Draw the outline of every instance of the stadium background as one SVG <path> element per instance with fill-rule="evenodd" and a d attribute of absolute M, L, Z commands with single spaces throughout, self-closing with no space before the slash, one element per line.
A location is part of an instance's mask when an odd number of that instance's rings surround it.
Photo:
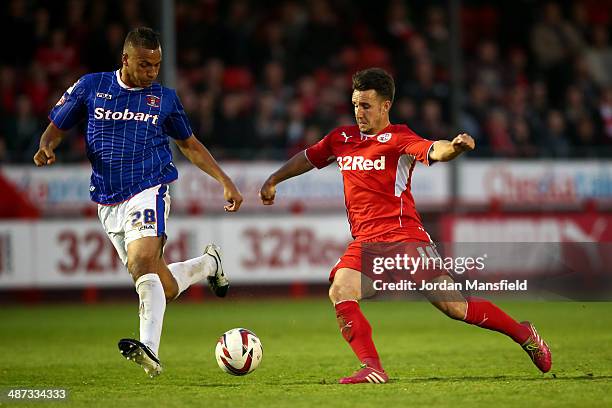
<path fill-rule="evenodd" d="M 240 214 L 223 215 L 221 189 L 176 153 L 180 177 L 171 187 L 173 201 L 166 255 L 170 262 L 196 256 L 206 242 L 215 241 L 224 248 L 226 269 L 233 285 L 227 308 L 229 315 L 246 307 L 273 313 L 281 305 L 308 320 L 306 309 L 327 313 L 330 336 L 335 336 L 332 311 L 323 306 L 329 270 L 350 239 L 338 171 L 332 166 L 281 184 L 275 206 L 265 208 L 258 203 L 257 190 L 267 175 L 284 160 L 321 138 L 333 126 L 352 123 L 349 79 L 354 71 L 373 65 L 387 68 L 396 78 L 396 95 L 391 121 L 405 123 L 427 139 L 450 139 L 459 129 L 474 135 L 478 149 L 455 162 L 415 168 L 412 188 L 418 209 L 433 240 L 447 242 L 600 242 L 612 240 L 612 48 L 610 34 L 612 2 L 605 1 L 397 1 L 292 0 L 280 1 L 59 1 L 11 0 L 3 2 L 0 26 L 5 40 L 0 67 L 0 296 L 6 324 L 2 330 L 8 354 L 17 338 L 11 322 L 20 316 L 39 324 L 47 312 L 49 320 L 76 312 L 72 305 L 53 313 L 56 301 L 95 307 L 119 307 L 130 312 L 136 298 L 130 278 L 120 264 L 97 219 L 95 207 L 88 201 L 89 166 L 85 161 L 83 127 L 72 130 L 57 151 L 58 161 L 52 168 L 36 169 L 31 160 L 47 122 L 47 113 L 66 89 L 84 73 L 117 69 L 126 31 L 142 24 L 161 30 L 165 58 L 161 82 L 177 88 L 198 138 L 214 153 L 246 197 Z M 221 315 L 223 307 L 200 286 L 189 290 L 176 307 L 186 319 L 210 308 Z M 568 304 L 544 311 L 542 304 L 536 307 L 555 324 L 567 319 L 599 319 L 605 309 L 582 305 L 582 318 Z M 431 323 L 431 330 L 447 330 L 447 322 Z M 230 328 L 220 322 L 207 322 L 219 332 Z M 512 306 L 528 315 L 533 309 L 518 303 Z M 371 312 L 385 320 L 384 304 Z M 610 337 L 606 335 L 606 357 L 609 362 Z M 350 361 L 339 340 L 335 346 Z M 268 303 L 270 297 L 280 297 L 282 303 Z M 284 325 L 282 315 L 271 320 Z"/>
<path fill-rule="evenodd" d="M 612 47 L 610 43 L 610 2 L 432 2 L 387 1 L 373 5 L 368 2 L 320 1 L 249 2 L 183 1 L 161 3 L 88 1 L 43 2 L 14 0 L 5 4 L 2 25 L 7 37 L 20 40 L 7 43 L 0 69 L 0 157 L 5 188 L 1 212 L 7 220 L 0 227 L 0 288 L 25 290 L 27 296 L 53 296 L 35 289 L 88 288 L 87 296 L 96 298 L 99 289 L 130 286 L 130 279 L 115 259 L 111 244 L 104 236 L 88 198 L 89 169 L 85 161 L 83 127 L 72 130 L 58 149 L 59 164 L 40 170 L 30 164 L 41 133 L 48 123 L 47 113 L 68 86 L 86 72 L 117 69 L 125 32 L 137 25 L 169 26 L 163 31 L 165 63 L 161 79 L 178 90 L 197 136 L 222 163 L 246 196 L 244 207 L 238 216 L 218 216 L 222 206 L 219 186 L 176 153 L 181 178 L 171 186 L 173 198 L 168 259 L 177 260 L 196 255 L 207 240 L 217 240 L 225 250 L 227 266 L 236 284 L 293 284 L 296 292 L 309 292 L 301 283 L 324 283 L 329 270 L 350 238 L 345 218 L 340 178 L 334 166 L 281 184 L 276 206 L 263 208 L 256 197 L 261 182 L 284 160 L 314 142 L 336 125 L 353 123 L 349 101 L 351 73 L 368 66 L 383 66 L 395 75 L 398 90 L 391 117 L 430 139 L 448 139 L 459 130 L 468 131 L 477 141 L 477 150 L 454 163 L 416 168 L 411 188 L 429 233 L 438 241 L 544 241 L 598 241 L 607 239 L 612 182 Z M 13 222 L 19 213 L 33 221 L 25 223 Z M 489 239 L 489 231 L 497 229 L 501 233 Z M 1 297 L 15 300 L 14 291 Z"/>

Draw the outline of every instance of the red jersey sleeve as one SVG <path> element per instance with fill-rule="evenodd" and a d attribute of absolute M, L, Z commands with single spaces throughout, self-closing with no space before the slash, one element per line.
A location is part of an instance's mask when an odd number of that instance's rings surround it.
<path fill-rule="evenodd" d="M 421 137 L 408 128 L 402 135 L 399 144 L 400 152 L 406 154 L 414 156 L 418 161 L 426 165 L 430 165 L 429 154 L 434 141 L 428 140 Z"/>
<path fill-rule="evenodd" d="M 320 169 L 325 167 L 334 161 L 335 157 L 331 145 L 331 139 L 333 132 L 327 135 L 317 143 L 311 146 L 305 150 L 306 159 L 317 168 Z"/>

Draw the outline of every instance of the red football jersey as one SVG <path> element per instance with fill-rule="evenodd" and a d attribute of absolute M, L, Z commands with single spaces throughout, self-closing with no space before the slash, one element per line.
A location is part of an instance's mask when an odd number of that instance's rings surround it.
<path fill-rule="evenodd" d="M 322 168 L 336 160 L 343 177 L 345 203 L 353 237 L 358 240 L 370 238 L 398 228 L 415 228 L 422 227 L 421 219 L 416 210 L 410 188 L 411 176 L 417 160 L 429 166 L 429 152 L 434 142 L 421 138 L 405 125 L 390 125 L 374 136 L 361 134 L 357 125 L 336 128 L 317 143 L 305 150 L 306 158 L 317 168 Z"/>

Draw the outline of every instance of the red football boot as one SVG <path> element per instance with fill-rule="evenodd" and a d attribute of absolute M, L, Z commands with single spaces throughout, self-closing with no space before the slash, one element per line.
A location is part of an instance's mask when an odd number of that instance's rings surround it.
<path fill-rule="evenodd" d="M 339 381 L 340 384 L 352 384 L 367 383 L 382 384 L 388 382 L 388 376 L 385 372 L 381 370 L 377 370 L 362 363 L 361 369 L 355 372 L 352 376 L 348 377 L 341 378 Z"/>
<path fill-rule="evenodd" d="M 540 337 L 535 328 L 530 322 L 526 321 L 521 323 L 521 325 L 526 326 L 531 333 L 530 337 L 527 340 L 522 346 L 522 347 L 528 354 L 538 369 L 544 373 L 548 372 L 551 368 L 552 362 L 552 356 L 549 347 L 541 337 Z"/>

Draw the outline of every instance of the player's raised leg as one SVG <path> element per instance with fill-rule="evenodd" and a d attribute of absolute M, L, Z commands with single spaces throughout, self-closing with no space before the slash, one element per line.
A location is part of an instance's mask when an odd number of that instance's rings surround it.
<path fill-rule="evenodd" d="M 347 268 L 341 268 L 336 272 L 331 286 L 329 290 L 329 296 L 336 310 L 336 315 L 342 336 L 347 341 L 362 364 L 361 369 L 351 376 L 340 379 L 339 382 L 343 384 L 370 383 L 385 383 L 389 380 L 381 364 L 380 359 L 372 338 L 372 329 L 368 321 L 361 311 L 358 300 L 371 294 L 362 294 L 361 273 L 353 269 Z"/>
<path fill-rule="evenodd" d="M 167 267 L 178 284 L 178 291 L 177 296 L 192 285 L 206 279 L 211 290 L 216 296 L 223 297 L 226 295 L 229 288 L 229 282 L 223 270 L 221 259 L 221 250 L 216 244 L 208 244 L 205 248 L 202 256 L 191 259 L 181 262 L 170 264 Z"/>
<path fill-rule="evenodd" d="M 425 293 L 432 304 L 448 316 L 456 320 L 460 320 L 473 325 L 505 334 L 521 346 L 528 354 L 538 369 L 544 373 L 550 370 L 552 363 L 551 353 L 547 344 L 541 339 L 534 326 L 528 322 L 519 323 L 494 304 L 486 299 L 474 297 L 464 298 L 460 292 L 443 290 Z M 450 276 L 440 276 L 431 280 L 437 282 L 454 282 Z"/>

